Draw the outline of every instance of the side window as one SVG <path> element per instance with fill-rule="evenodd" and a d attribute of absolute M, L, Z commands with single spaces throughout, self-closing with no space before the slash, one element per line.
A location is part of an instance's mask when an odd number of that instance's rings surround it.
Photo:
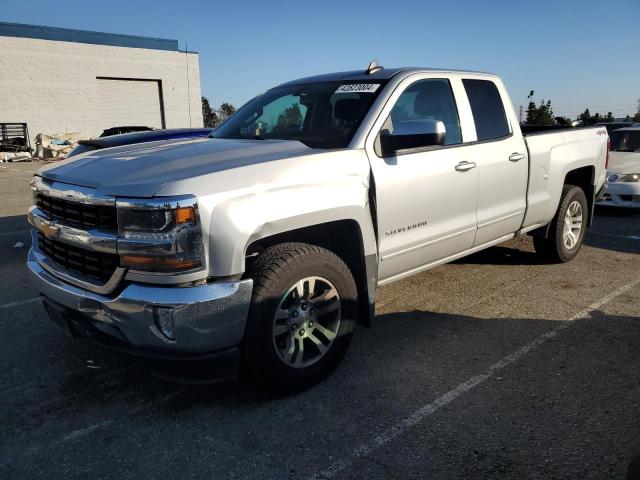
<path fill-rule="evenodd" d="M 475 124 L 478 141 L 496 139 L 507 136 L 510 132 L 502 100 L 495 84 L 491 81 L 470 79 L 465 79 L 463 82 L 471 108 Z"/>
<path fill-rule="evenodd" d="M 409 86 L 399 97 L 391 112 L 389 117 L 385 123 L 385 127 L 392 132 L 394 127 L 403 121 L 429 119 L 442 121 L 446 127 L 445 145 L 459 144 L 462 140 L 459 118 L 453 93 L 449 81 L 445 79 L 429 79 L 418 81 Z"/>

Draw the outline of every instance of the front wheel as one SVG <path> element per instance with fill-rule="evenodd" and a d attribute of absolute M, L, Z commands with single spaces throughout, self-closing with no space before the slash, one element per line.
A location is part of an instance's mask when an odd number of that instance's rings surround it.
<path fill-rule="evenodd" d="M 295 391 L 315 383 L 331 372 L 338 364 L 348 347 L 355 324 L 357 312 L 357 290 L 352 274 L 347 266 L 338 256 L 327 250 L 316 246 L 299 243 L 285 243 L 268 248 L 256 260 L 251 270 L 254 286 L 243 348 L 243 363 L 249 374 L 261 383 L 286 391 Z"/>
<path fill-rule="evenodd" d="M 586 231 L 588 215 L 588 204 L 583 190 L 578 186 L 566 185 L 563 189 L 560 204 L 557 212 L 550 224 L 547 238 L 539 237 L 534 237 L 534 246 L 537 254 L 547 261 L 558 263 L 568 262 L 576 256 L 582 245 Z"/>

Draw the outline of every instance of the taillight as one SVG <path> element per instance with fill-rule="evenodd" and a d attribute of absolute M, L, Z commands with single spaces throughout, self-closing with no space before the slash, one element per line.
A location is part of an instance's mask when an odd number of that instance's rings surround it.
<path fill-rule="evenodd" d="M 611 144 L 610 137 L 608 137 L 607 140 L 607 148 L 605 164 L 605 169 L 608 169 L 609 160 L 610 154 L 610 150 Z"/>

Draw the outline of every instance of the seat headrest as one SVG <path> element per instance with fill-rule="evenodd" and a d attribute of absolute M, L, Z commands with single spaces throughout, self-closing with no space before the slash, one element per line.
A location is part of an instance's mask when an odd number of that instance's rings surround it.
<path fill-rule="evenodd" d="M 429 84 L 423 85 L 423 89 L 417 94 L 414 103 L 414 110 L 417 115 L 428 115 L 434 112 L 434 109 L 437 109 L 442 106 L 444 100 L 451 97 L 451 93 L 447 84 L 439 82 L 430 82 Z"/>
<path fill-rule="evenodd" d="M 347 121 L 351 121 L 355 119 L 357 115 L 360 103 L 360 100 L 353 98 L 346 99 L 336 100 L 333 111 L 333 116 L 337 119 Z"/>

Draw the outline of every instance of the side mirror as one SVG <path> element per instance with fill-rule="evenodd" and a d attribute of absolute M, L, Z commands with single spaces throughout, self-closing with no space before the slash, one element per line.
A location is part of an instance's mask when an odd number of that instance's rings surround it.
<path fill-rule="evenodd" d="M 439 145 L 444 145 L 446 137 L 446 129 L 444 123 L 440 121 L 428 119 L 423 119 L 419 120 L 413 120 L 401 121 L 394 125 L 394 132 L 383 130 L 380 135 L 380 142 L 383 155 L 390 155 L 402 150 Z"/>

